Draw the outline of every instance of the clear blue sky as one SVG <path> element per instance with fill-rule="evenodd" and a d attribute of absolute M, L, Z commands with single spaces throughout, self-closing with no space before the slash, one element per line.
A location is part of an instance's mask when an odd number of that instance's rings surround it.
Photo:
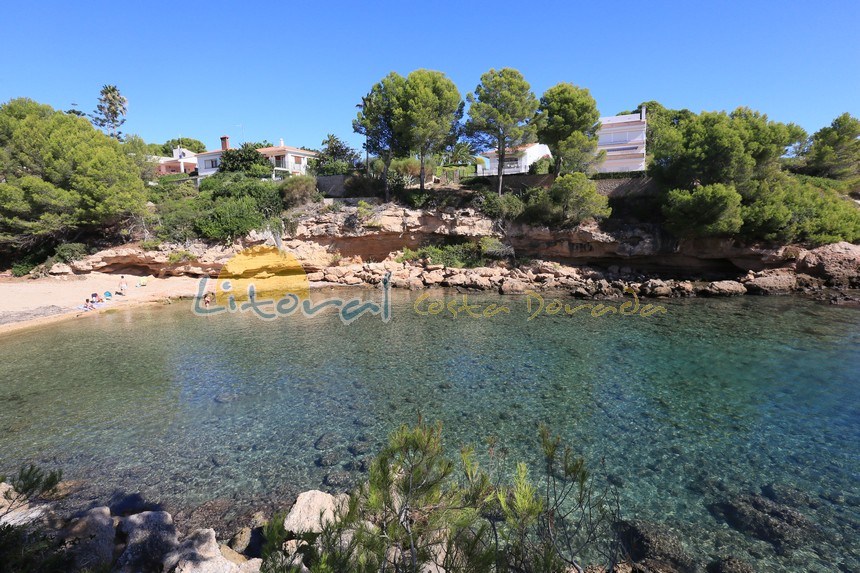
<path fill-rule="evenodd" d="M 83 111 L 92 111 L 101 85 L 115 83 L 130 101 L 125 131 L 155 143 L 181 135 L 201 139 L 215 149 L 220 135 L 229 134 L 233 143 L 245 140 L 284 139 L 288 145 L 316 147 L 329 131 L 359 146 L 362 139 L 350 130 L 356 104 L 375 82 L 392 70 L 404 74 L 421 67 L 447 72 L 465 97 L 489 68 L 510 66 L 521 70 L 537 95 L 562 80 L 590 88 L 603 115 L 613 115 L 649 99 L 694 110 L 729 110 L 745 104 L 780 121 L 793 121 L 814 132 L 844 111 L 860 116 L 860 1 L 681 1 L 673 2 L 554 2 L 550 3 L 384 2 L 172 2 L 6 2 L 2 9 L 2 46 L 0 50 L 0 102 L 23 95 L 65 110 L 75 101 Z"/>

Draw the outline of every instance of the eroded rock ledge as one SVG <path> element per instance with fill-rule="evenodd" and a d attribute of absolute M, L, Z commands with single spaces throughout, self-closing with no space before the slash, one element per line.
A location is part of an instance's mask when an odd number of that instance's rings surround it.
<path fill-rule="evenodd" d="M 591 222 L 566 231 L 512 224 L 504 229 L 472 209 L 425 211 L 387 205 L 361 217 L 355 208 L 345 207 L 337 212 L 320 211 L 300 217 L 291 233 L 277 239 L 270 234 L 254 233 L 230 246 L 210 245 L 200 242 L 185 245 L 163 244 L 151 251 L 134 244 L 108 249 L 69 264 L 57 264 L 49 270 L 55 275 L 88 273 L 92 271 L 167 276 L 215 276 L 230 258 L 248 246 L 278 243 L 297 258 L 314 281 L 325 281 L 338 284 L 377 284 L 386 270 L 393 272 L 393 287 L 420 288 L 435 286 L 516 292 L 518 280 L 530 288 L 584 289 L 591 294 L 606 294 L 608 287 L 603 282 L 591 289 L 589 280 L 613 282 L 621 279 L 644 296 L 684 296 L 691 293 L 711 295 L 788 293 L 824 287 L 860 288 L 860 246 L 842 242 L 809 250 L 796 246 L 744 245 L 730 239 L 703 239 L 678 242 L 650 225 L 633 225 L 606 230 Z M 497 236 L 513 246 L 518 255 L 550 259 L 511 269 L 503 263 L 493 267 L 463 270 L 424 264 L 404 265 L 393 261 L 404 247 L 415 248 L 430 241 L 453 237 L 474 241 L 485 236 Z M 681 277 L 660 284 L 656 276 Z M 729 279 L 743 285 L 730 285 L 718 279 Z"/>

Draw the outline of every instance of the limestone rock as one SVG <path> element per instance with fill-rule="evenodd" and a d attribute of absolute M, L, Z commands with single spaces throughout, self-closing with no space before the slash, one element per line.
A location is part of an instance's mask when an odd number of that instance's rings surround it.
<path fill-rule="evenodd" d="M 320 532 L 322 523 L 332 520 L 336 511 L 342 508 L 348 500 L 348 495 L 344 494 L 336 496 L 317 490 L 311 490 L 299 494 L 298 498 L 284 521 L 284 528 L 295 533 L 314 532 Z"/>
<path fill-rule="evenodd" d="M 797 270 L 818 278 L 822 278 L 832 285 L 860 286 L 860 246 L 845 242 L 841 242 L 820 247 L 806 253 L 799 260 L 797 264 Z"/>
<path fill-rule="evenodd" d="M 500 293 L 505 295 L 516 294 L 522 294 L 528 289 L 528 285 L 522 281 L 517 279 L 509 278 L 503 281 L 500 286 Z"/>
<path fill-rule="evenodd" d="M 239 566 L 225 558 L 216 540 L 215 530 L 211 529 L 200 529 L 189 535 L 180 546 L 166 555 L 163 560 L 163 571 L 170 573 L 239 573 Z"/>
<path fill-rule="evenodd" d="M 178 546 L 177 533 L 171 515 L 162 511 L 147 511 L 124 518 L 120 523 L 120 531 L 127 536 L 126 547 L 116 563 L 116 570 L 120 573 L 136 573 L 140 571 L 157 570 L 161 565 L 165 556 L 176 550 Z"/>
<path fill-rule="evenodd" d="M 113 521 L 109 508 L 104 506 L 91 509 L 81 517 L 72 521 L 63 533 L 64 545 L 69 548 L 69 552 L 72 557 L 75 570 L 94 570 L 111 565 L 113 558 L 114 544 L 116 535 Z"/>
<path fill-rule="evenodd" d="M 56 263 L 49 269 L 49 274 L 54 275 L 66 275 L 73 274 L 72 268 L 68 264 L 64 263 Z"/>
<path fill-rule="evenodd" d="M 742 282 L 749 292 L 755 294 L 786 294 L 796 290 L 797 284 L 797 278 L 793 270 L 787 269 L 774 269 L 757 273 L 751 278 Z"/>
<path fill-rule="evenodd" d="M 701 294 L 708 296 L 733 296 L 746 294 L 747 290 L 745 286 L 740 282 L 728 280 L 710 282 L 702 291 Z"/>

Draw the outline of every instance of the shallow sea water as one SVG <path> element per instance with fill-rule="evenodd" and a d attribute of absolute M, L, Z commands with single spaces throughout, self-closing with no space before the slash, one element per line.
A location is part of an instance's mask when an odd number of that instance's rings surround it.
<path fill-rule="evenodd" d="M 417 414 L 443 422 L 450 449 L 494 435 L 509 449 L 509 459 L 534 462 L 538 423 L 545 422 L 593 464 L 602 458 L 620 490 L 623 515 L 661 522 L 679 534 L 689 552 L 702 560 L 734 554 L 770 571 L 859 570 L 860 553 L 860 311 L 789 297 L 752 297 L 658 301 L 668 312 L 645 318 L 639 316 L 541 315 L 529 321 L 525 298 L 470 294 L 471 303 L 508 305 L 512 312 L 485 319 L 418 315 L 413 307 L 420 293 L 394 291 L 391 322 L 367 315 L 346 326 L 331 311 L 312 318 L 294 316 L 269 322 L 247 314 L 194 317 L 190 302 L 107 313 L 0 337 L 0 434 L 0 470 L 11 471 L 25 460 L 63 469 L 67 478 L 97 481 L 108 490 L 141 491 L 146 497 L 189 506 L 217 497 L 243 499 L 275 493 L 286 484 L 299 489 L 320 488 L 328 469 L 316 466 L 315 441 L 325 433 L 344 464 L 353 458 L 346 448 L 364 437 L 375 450 L 396 425 L 415 422 Z M 768 543 L 745 536 L 715 519 L 706 508 L 721 491 L 756 491 L 770 483 L 798 488 L 817 500 L 818 508 L 801 510 L 824 532 L 824 540 L 783 557 Z M 459 295 L 434 290 L 433 300 Z M 381 293 L 365 291 L 362 296 L 379 301 Z M 315 301 L 333 293 L 314 291 Z"/>

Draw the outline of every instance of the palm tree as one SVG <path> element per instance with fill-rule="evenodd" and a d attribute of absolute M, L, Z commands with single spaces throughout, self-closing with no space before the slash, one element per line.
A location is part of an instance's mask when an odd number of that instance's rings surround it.
<path fill-rule="evenodd" d="M 446 163 L 455 165 L 462 164 L 471 164 L 475 162 L 475 151 L 470 142 L 462 141 L 454 144 L 453 148 L 450 148 L 445 157 Z"/>

